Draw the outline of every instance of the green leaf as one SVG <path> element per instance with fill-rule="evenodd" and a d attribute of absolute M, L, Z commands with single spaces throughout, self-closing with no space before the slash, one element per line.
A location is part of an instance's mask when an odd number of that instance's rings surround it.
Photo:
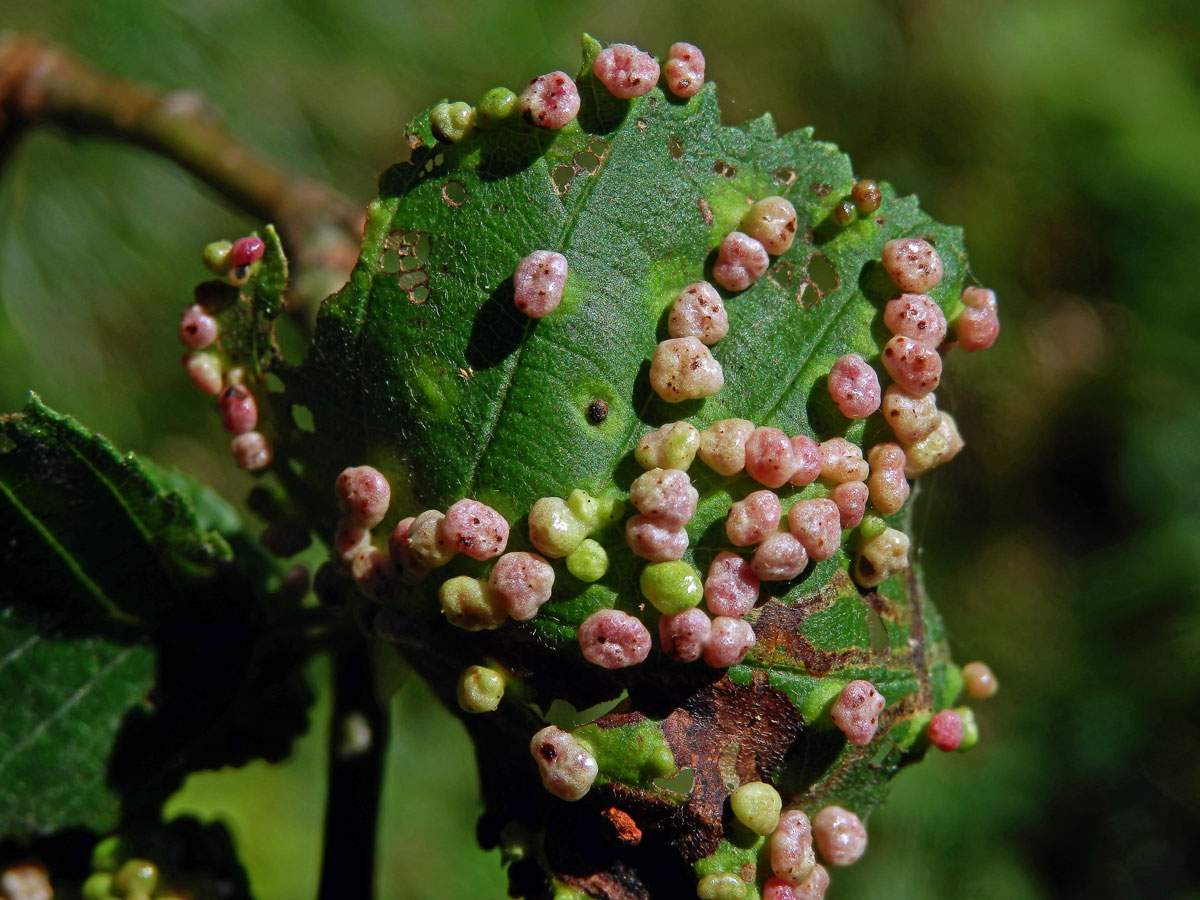
<path fill-rule="evenodd" d="M 150 624 L 172 615 L 198 585 L 220 572 L 233 559 L 228 543 L 217 531 L 200 527 L 191 506 L 177 493 L 163 490 L 134 456 L 121 456 L 105 439 L 87 432 L 72 419 L 52 412 L 34 395 L 21 414 L 0 417 L 0 566 L 13 576 L 0 583 L 0 602 L 16 601 L 71 613 L 72 617 Z"/>
<path fill-rule="evenodd" d="M 883 304 L 897 292 L 880 261 L 885 241 L 919 235 L 937 245 L 946 273 L 930 294 L 946 311 L 954 309 L 968 273 L 959 230 L 938 224 L 885 183 L 879 211 L 840 227 L 832 214 L 857 180 L 846 157 L 805 130 L 779 136 L 769 115 L 737 127 L 723 127 L 713 84 L 688 101 L 654 90 L 636 101 L 616 101 L 586 69 L 578 80 L 583 104 L 578 120 L 555 134 L 514 119 L 454 143 L 435 143 L 427 114 L 408 126 L 413 157 L 386 172 L 368 216 L 360 260 L 346 286 L 323 304 L 310 357 L 298 368 L 279 367 L 288 401 L 311 411 L 316 431 L 283 450 L 326 504 L 329 533 L 337 517 L 330 487 L 342 467 L 370 463 L 390 478 L 394 502 L 380 534 L 401 518 L 472 496 L 500 510 L 513 525 L 509 549 L 529 549 L 526 515 L 536 499 L 578 490 L 623 500 L 640 470 L 632 454 L 639 437 L 668 421 L 685 420 L 699 427 L 733 416 L 822 440 L 838 434 L 862 446 L 893 438 L 879 415 L 859 424 L 842 417 L 827 392 L 825 379 L 838 356 L 858 352 L 882 373 Z M 448 654 L 465 665 L 486 654 L 510 666 L 543 709 L 560 697 L 580 708 L 629 689 L 629 702 L 579 732 L 595 743 L 604 790 L 666 816 L 671 802 L 645 790 L 645 772 L 611 748 L 654 721 L 680 765 L 698 773 L 683 816 L 693 837 L 676 843 L 690 862 L 709 856 L 721 845 L 723 800 L 739 778 L 776 777 L 787 798 L 806 805 L 843 802 L 865 815 L 882 798 L 888 778 L 924 751 L 920 725 L 952 693 L 944 635 L 914 572 L 891 578 L 875 591 L 861 592 L 848 577 L 855 533 L 835 558 L 813 565 L 794 582 L 764 584 L 766 603 L 748 617 L 760 633 L 758 647 L 722 681 L 701 664 L 685 668 L 655 654 L 645 663 L 614 674 L 581 662 L 574 629 L 595 610 L 613 606 L 642 617 L 653 633 L 658 617 L 643 601 L 637 584 L 644 564 L 630 555 L 619 524 L 596 536 L 612 558 L 608 574 L 588 586 L 556 562 L 555 595 L 534 620 L 457 640 L 438 612 L 435 587 L 450 574 L 486 575 L 487 566 L 459 557 L 397 600 L 426 626 L 442 659 L 407 649 L 428 672 L 441 671 Z M 725 372 L 725 388 L 704 401 L 667 404 L 649 388 L 648 367 L 676 295 L 691 282 L 710 279 L 716 249 L 756 198 L 786 196 L 800 215 L 796 243 L 747 291 L 726 296 L 730 333 L 711 349 Z M 697 460 L 689 471 L 701 497 L 685 559 L 702 572 L 727 542 L 723 525 L 731 503 L 760 487 L 747 477 L 721 478 Z M 571 270 L 561 306 L 543 320 L 525 318 L 513 306 L 512 274 L 522 258 L 536 249 L 562 252 Z M 889 704 L 879 734 L 867 748 L 849 747 L 825 714 L 839 684 L 860 677 L 875 681 Z M 802 497 L 827 496 L 828 486 L 778 490 L 786 508 Z M 596 424 L 586 413 L 595 399 L 607 404 L 608 417 Z M 909 531 L 908 509 L 887 521 Z M 596 728 L 625 730 L 597 742 Z"/>
<path fill-rule="evenodd" d="M 243 535 L 235 512 L 209 491 L 182 475 L 119 454 L 108 442 L 32 398 L 23 413 L 0 418 L 0 556 L 6 576 L 0 584 L 0 696 L 24 699 L 0 719 L 0 834 L 40 832 L 79 825 L 105 830 L 132 810 L 151 811 L 189 770 L 285 757 L 293 738 L 306 728 L 311 695 L 299 671 L 311 648 L 294 634 L 275 630 L 271 615 L 289 611 L 266 593 L 279 567 Z"/>

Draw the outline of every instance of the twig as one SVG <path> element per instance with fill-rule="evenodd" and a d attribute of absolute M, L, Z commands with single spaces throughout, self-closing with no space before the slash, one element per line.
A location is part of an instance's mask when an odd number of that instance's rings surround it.
<path fill-rule="evenodd" d="M 334 189 L 313 179 L 286 171 L 241 145 L 226 130 L 198 91 L 163 92 L 103 73 L 56 46 L 30 35 L 0 34 L 0 147 L 11 147 L 18 136 L 31 126 L 50 123 L 72 134 L 95 134 L 142 146 L 171 159 L 225 196 L 232 204 L 255 217 L 277 224 L 294 265 L 310 273 L 312 292 L 319 300 L 328 284 L 339 285 L 356 261 L 364 211 Z M 327 272 L 329 278 L 311 277 Z M 301 302 L 314 298 L 300 295 Z"/>
<path fill-rule="evenodd" d="M 376 697 L 374 674 L 366 642 L 356 638 L 341 645 L 333 654 L 334 704 L 329 745 L 329 774 L 325 815 L 322 865 L 318 900 L 369 900 L 373 897 L 377 824 L 388 733 L 388 716 Z"/>

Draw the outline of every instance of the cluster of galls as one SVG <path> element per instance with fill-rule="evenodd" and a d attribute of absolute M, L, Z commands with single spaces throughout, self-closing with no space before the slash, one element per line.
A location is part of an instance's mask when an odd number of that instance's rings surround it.
<path fill-rule="evenodd" d="M 475 128 L 493 128 L 515 116 L 533 126 L 550 130 L 560 130 L 575 120 L 580 110 L 580 97 L 577 84 L 571 76 L 560 70 L 535 77 L 519 95 L 504 87 L 490 89 L 474 107 L 463 101 L 437 104 L 430 113 L 431 127 L 439 140 L 455 144 L 468 137 Z M 694 96 L 704 84 L 705 61 L 700 49 L 683 42 L 671 45 L 665 65 L 661 66 L 653 55 L 628 44 L 614 44 L 598 53 L 593 62 L 593 74 L 615 97 L 631 99 L 645 95 L 662 79 L 673 94 L 684 98 Z"/>
<path fill-rule="evenodd" d="M 189 350 L 181 361 L 194 384 L 204 393 L 218 398 L 218 406 L 223 426 L 231 433 L 230 451 L 238 467 L 254 473 L 268 468 L 274 458 L 270 439 L 258 429 L 259 415 L 258 404 L 243 367 L 230 364 L 229 355 L 222 349 L 217 307 L 224 300 L 204 290 L 197 291 L 197 302 L 183 309 L 178 338 Z M 265 249 L 263 241 L 255 236 L 246 236 L 234 242 L 222 241 L 207 245 L 202 258 L 207 267 L 236 286 L 244 285 L 257 270 Z"/>

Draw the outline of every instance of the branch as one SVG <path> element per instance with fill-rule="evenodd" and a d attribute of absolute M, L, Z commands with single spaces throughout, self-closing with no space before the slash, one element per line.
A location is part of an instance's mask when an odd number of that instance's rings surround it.
<path fill-rule="evenodd" d="M 31 126 L 52 124 L 71 134 L 98 135 L 142 146 L 179 164 L 251 216 L 277 224 L 295 267 L 308 271 L 311 290 L 297 298 L 303 302 L 322 299 L 330 284 L 340 286 L 356 260 L 363 219 L 363 209 L 323 182 L 287 171 L 241 145 L 226 130 L 201 95 L 194 91 L 164 92 L 110 76 L 35 36 L 9 33 L 0 37 L 0 147 L 11 147 L 18 136 Z M 312 277 L 323 269 L 329 278 Z"/>
<path fill-rule="evenodd" d="M 334 703 L 329 744 L 329 770 L 319 900 L 369 900 L 373 897 L 377 823 L 388 734 L 387 716 L 375 693 L 375 680 L 368 647 L 363 640 L 353 639 L 342 644 L 333 654 Z"/>

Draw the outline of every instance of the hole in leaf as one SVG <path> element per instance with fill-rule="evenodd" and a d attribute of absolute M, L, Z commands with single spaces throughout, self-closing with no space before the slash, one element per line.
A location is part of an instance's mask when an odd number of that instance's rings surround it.
<path fill-rule="evenodd" d="M 822 199 L 828 197 L 831 192 L 831 188 L 827 183 L 815 182 L 810 185 L 810 189 L 815 196 Z"/>
<path fill-rule="evenodd" d="M 568 731 L 590 722 L 610 712 L 628 697 L 628 691 L 622 691 L 618 696 L 610 700 L 599 703 L 579 711 L 567 701 L 559 698 L 554 699 L 542 717 L 549 723 L 561 729 Z"/>
<path fill-rule="evenodd" d="M 678 135 L 672 135 L 667 146 L 669 154 L 673 159 L 678 160 L 682 158 L 684 154 L 684 146 Z"/>
<path fill-rule="evenodd" d="M 442 196 L 444 201 L 452 207 L 456 208 L 462 206 L 466 201 L 468 195 L 465 187 L 460 181 L 454 180 L 450 180 L 445 183 L 442 188 Z"/>
<path fill-rule="evenodd" d="M 399 272 L 401 267 L 401 257 L 398 251 L 393 249 L 388 249 L 383 252 L 381 259 L 380 268 L 384 273 L 394 274 Z"/>
<path fill-rule="evenodd" d="M 685 795 L 690 794 L 694 784 L 695 776 L 695 769 L 683 768 L 675 775 L 654 780 L 654 785 L 665 790 Z"/>
<path fill-rule="evenodd" d="M 781 167 L 774 171 L 773 176 L 777 182 L 786 187 L 791 185 L 796 181 L 798 174 L 794 168 L 790 167 Z"/>
<path fill-rule="evenodd" d="M 296 427 L 304 431 L 311 432 L 315 431 L 315 422 L 314 417 L 311 411 L 307 406 L 296 404 L 291 406 L 291 416 Z"/>
<path fill-rule="evenodd" d="M 601 158 L 589 150 L 577 153 L 573 158 L 574 166 L 577 172 L 585 174 L 592 174 L 598 169 L 601 163 Z"/>
<path fill-rule="evenodd" d="M 415 304 L 423 304 L 429 298 L 430 294 L 427 284 L 421 284 L 409 292 L 409 301 Z"/>
<path fill-rule="evenodd" d="M 571 165 L 562 164 L 555 167 L 552 171 L 551 176 L 556 194 L 561 197 L 566 194 L 574 180 L 576 173 L 575 169 Z"/>
<path fill-rule="evenodd" d="M 609 150 L 609 145 L 606 141 L 599 139 L 595 139 L 588 144 L 588 150 L 602 161 L 606 157 Z"/>
<path fill-rule="evenodd" d="M 644 132 L 648 126 L 648 121 L 644 118 L 639 118 L 636 122 L 636 126 L 639 132 Z"/>
<path fill-rule="evenodd" d="M 869 649 L 874 653 L 883 653 L 889 649 L 890 643 L 886 627 L 878 612 L 873 606 L 867 605 L 865 612 L 865 620 L 869 638 Z"/>
<path fill-rule="evenodd" d="M 790 289 L 795 280 L 795 269 L 792 262 L 780 259 L 775 264 L 768 272 L 767 276 L 770 281 L 778 287 L 785 289 Z"/>
<path fill-rule="evenodd" d="M 821 253 L 814 253 L 809 258 L 806 265 L 806 283 L 811 284 L 817 295 L 818 301 L 839 287 L 841 282 L 837 270 L 825 255 Z"/>

